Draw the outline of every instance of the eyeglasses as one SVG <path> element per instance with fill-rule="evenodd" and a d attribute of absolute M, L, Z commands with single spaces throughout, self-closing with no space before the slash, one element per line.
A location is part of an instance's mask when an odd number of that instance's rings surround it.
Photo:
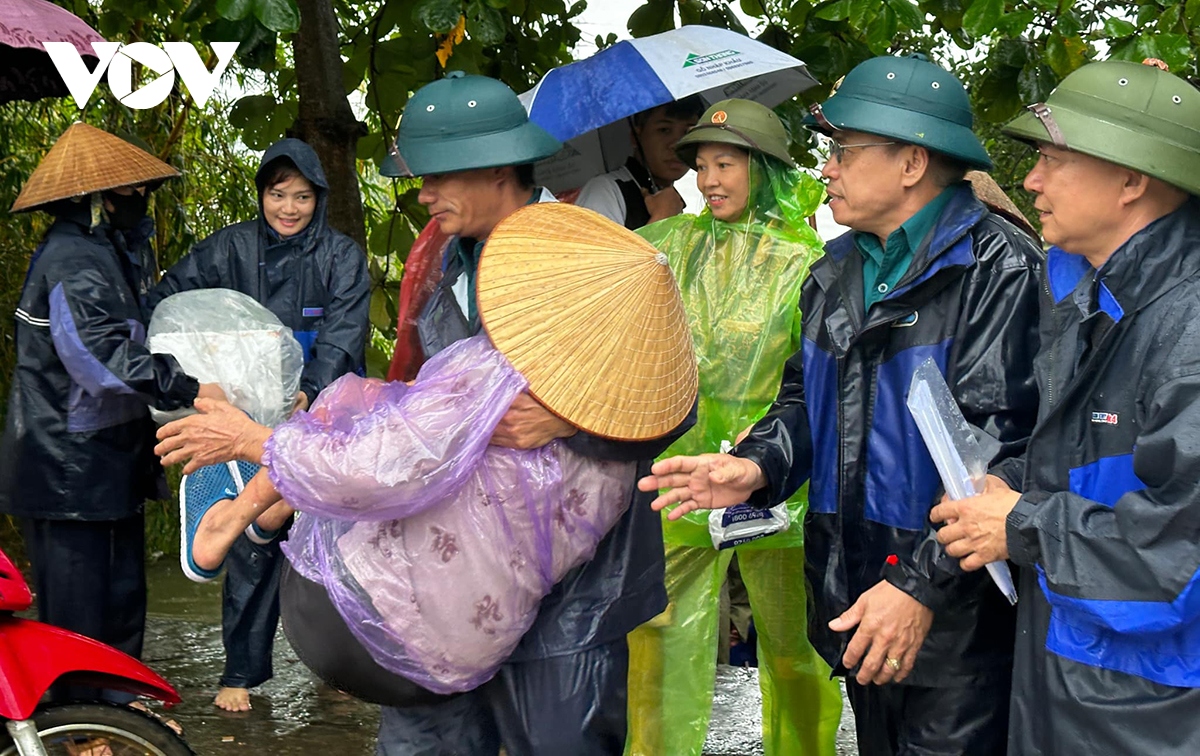
<path fill-rule="evenodd" d="M 896 145 L 900 143 L 893 141 L 889 141 L 869 143 L 847 144 L 842 144 L 832 139 L 827 139 L 827 141 L 831 157 L 841 164 L 844 156 L 848 150 L 862 148 Z"/>

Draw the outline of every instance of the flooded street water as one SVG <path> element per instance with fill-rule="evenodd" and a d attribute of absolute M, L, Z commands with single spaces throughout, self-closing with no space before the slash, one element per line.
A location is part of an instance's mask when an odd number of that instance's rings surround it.
<path fill-rule="evenodd" d="M 379 708 L 347 697 L 321 684 L 294 655 L 281 632 L 277 637 L 274 659 L 275 678 L 251 692 L 252 712 L 233 714 L 220 711 L 212 705 L 223 663 L 220 621 L 220 581 L 200 586 L 185 579 L 175 561 L 165 558 L 148 566 L 149 613 L 144 660 L 177 687 L 184 702 L 168 713 L 184 726 L 188 741 L 199 756 L 231 754 L 366 756 L 373 753 Z M 756 670 L 724 667 L 719 670 L 713 722 L 704 754 L 711 756 L 751 756 L 762 754 L 759 693 Z M 838 756 L 856 755 L 848 703 L 839 737 Z"/>

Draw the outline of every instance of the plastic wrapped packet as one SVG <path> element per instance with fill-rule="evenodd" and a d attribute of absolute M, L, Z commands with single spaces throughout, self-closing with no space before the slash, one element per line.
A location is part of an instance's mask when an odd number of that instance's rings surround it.
<path fill-rule="evenodd" d="M 760 509 L 744 503 L 725 508 L 715 509 L 708 513 L 709 532 L 714 548 L 720 550 L 736 547 L 787 530 L 790 524 L 788 505 L 786 502 L 767 509 Z M 727 440 L 722 440 L 720 447 L 720 453 L 728 453 L 732 448 L 732 444 Z"/>
<path fill-rule="evenodd" d="M 147 345 L 151 352 L 172 354 L 186 372 L 201 382 L 219 384 L 231 403 L 246 412 L 258 423 L 272 427 L 285 419 L 292 409 L 303 369 L 303 353 L 300 344 L 275 315 L 248 295 L 228 289 L 204 289 L 177 293 L 163 300 L 156 308 L 148 329 Z M 192 413 L 190 408 L 167 412 L 151 408 L 156 423 L 163 424 Z"/>
<path fill-rule="evenodd" d="M 488 446 L 494 428 L 525 382 L 482 335 L 453 345 L 426 363 L 412 387 L 344 377 L 321 394 L 311 413 L 301 415 L 277 429 L 264 458 L 277 489 L 301 513 L 284 549 L 297 572 L 324 587 L 350 629 L 378 664 L 439 694 L 470 690 L 491 678 L 533 623 L 540 601 L 566 572 L 586 560 L 628 506 L 636 472 L 636 463 L 605 462 L 576 455 L 559 441 L 528 452 Z"/>
<path fill-rule="evenodd" d="M 984 489 L 988 463 L 993 455 L 982 449 L 978 439 L 965 419 L 939 369 L 932 359 L 926 359 L 914 372 L 907 401 L 907 405 L 932 457 L 947 494 L 953 500 L 961 500 L 981 493 Z M 1012 605 L 1016 603 L 1017 595 L 1009 567 L 1004 560 L 987 564 L 988 573 Z"/>

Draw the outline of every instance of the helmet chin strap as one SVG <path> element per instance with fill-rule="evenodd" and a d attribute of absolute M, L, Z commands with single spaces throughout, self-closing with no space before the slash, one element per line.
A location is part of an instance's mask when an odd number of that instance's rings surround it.
<path fill-rule="evenodd" d="M 1047 131 L 1053 145 L 1057 148 L 1065 150 L 1069 148 L 1062 132 L 1052 115 L 1050 108 L 1045 103 L 1034 103 L 1026 108 L 1039 120 Z"/>
<path fill-rule="evenodd" d="M 818 102 L 809 106 L 809 111 L 822 129 L 828 132 L 834 132 L 841 130 L 831 123 L 824 114 L 821 106 Z"/>

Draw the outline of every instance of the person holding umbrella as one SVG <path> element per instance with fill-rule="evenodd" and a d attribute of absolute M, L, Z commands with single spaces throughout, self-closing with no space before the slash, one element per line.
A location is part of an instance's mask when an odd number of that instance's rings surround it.
<path fill-rule="evenodd" d="M 164 496 L 161 473 L 152 454 L 154 428 L 147 407 L 169 410 L 190 406 L 197 397 L 219 399 L 225 396 L 216 384 L 200 385 L 169 355 L 153 354 L 143 345 L 146 319 L 143 299 L 153 281 L 154 263 L 148 246 L 154 223 L 146 215 L 149 192 L 178 171 L 124 140 L 85 124 L 75 123 L 58 140 L 23 187 L 13 211 L 42 210 L 55 219 L 32 257 L 16 313 L 16 361 L 0 457 L 0 510 L 22 518 L 25 539 L 32 565 L 40 620 L 92 637 L 138 658 L 142 650 L 146 608 L 143 501 Z"/>
<path fill-rule="evenodd" d="M 675 272 L 690 320 L 699 367 L 700 389 L 697 425 L 667 450 L 666 455 L 693 455 L 721 449 L 766 412 L 778 386 L 784 361 L 800 347 L 800 291 L 811 264 L 823 253 L 821 241 L 805 219 L 817 209 L 824 192 L 819 182 L 800 171 L 789 153 L 789 140 L 781 120 L 768 108 L 752 101 L 733 99 L 714 103 L 674 148 L 680 160 L 694 169 L 708 207 L 698 216 L 681 216 L 648 226 L 640 232 L 666 255 Z M 807 638 L 802 526 L 807 500 L 803 492 L 789 498 L 781 531 L 751 540 L 731 537 L 727 543 L 713 544 L 707 513 L 663 522 L 669 611 L 631 634 L 630 692 L 631 729 L 630 754 L 701 754 L 712 708 L 719 593 L 735 554 L 748 592 L 758 638 L 759 678 L 763 696 L 763 738 L 765 754 L 833 754 L 841 710 L 840 690 Z"/>
<path fill-rule="evenodd" d="M 845 684 L 856 718 L 859 752 L 866 756 L 912 753 L 1005 754 L 1016 611 L 983 572 L 964 573 L 939 545 L 929 518 L 940 488 L 939 474 L 904 402 L 915 368 L 930 358 L 941 369 L 968 422 L 996 441 L 993 464 L 1021 454 L 1037 416 L 1033 374 L 1043 253 L 1027 234 L 985 208 L 962 178 L 968 168 L 990 169 L 992 163 L 973 132 L 969 100 L 958 79 L 921 56 L 881 56 L 859 64 L 806 122 L 829 138 L 830 155 L 823 168 L 835 221 L 854 230 L 827 244 L 824 256 L 814 263 L 800 295 L 802 348 L 787 361 L 776 402 L 731 453 L 673 457 L 656 464 L 642 490 L 668 489 L 652 505 L 658 510 L 677 503 L 669 517 L 746 502 L 757 507 L 775 506 L 809 483 L 809 505 L 804 532 L 806 573 L 812 592 L 809 639 Z"/>
<path fill-rule="evenodd" d="M 631 230 L 680 214 L 684 209 L 684 202 L 673 186 L 687 171 L 687 166 L 674 153 L 675 144 L 696 122 L 704 108 L 699 96 L 694 95 L 632 115 L 629 120 L 634 153 L 621 168 L 590 179 L 581 189 L 575 204 L 593 210 Z"/>

